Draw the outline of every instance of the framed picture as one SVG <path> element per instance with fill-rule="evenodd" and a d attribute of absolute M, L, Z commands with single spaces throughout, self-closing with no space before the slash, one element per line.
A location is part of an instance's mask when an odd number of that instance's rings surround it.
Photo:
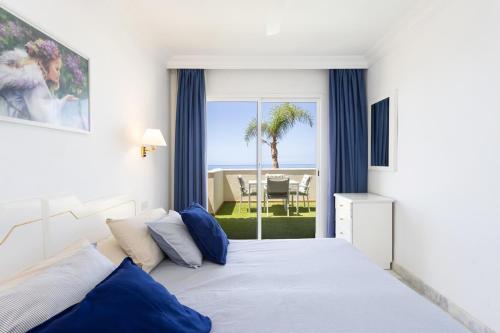
<path fill-rule="evenodd" d="M 4 8 L 0 6 L 0 120 L 19 123 L 86 133 L 90 133 L 89 76 L 89 60 L 85 57 L 54 39 Z"/>

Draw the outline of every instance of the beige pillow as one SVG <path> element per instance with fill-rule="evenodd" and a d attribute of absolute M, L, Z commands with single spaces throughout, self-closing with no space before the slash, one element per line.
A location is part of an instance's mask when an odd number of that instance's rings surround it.
<path fill-rule="evenodd" d="M 144 271 L 149 272 L 163 260 L 164 256 L 162 251 L 155 242 L 149 233 L 146 223 L 155 221 L 161 218 L 167 214 L 164 209 L 159 208 L 147 211 L 137 216 L 124 219 L 107 219 L 106 223 L 110 229 L 114 237 L 120 246 L 132 259 L 137 265 L 141 266 Z"/>
<path fill-rule="evenodd" d="M 118 265 L 127 257 L 127 255 L 120 246 L 114 237 L 111 235 L 97 242 L 96 247 L 97 250 L 115 264 Z"/>
<path fill-rule="evenodd" d="M 65 249 L 56 255 L 52 257 L 45 260 L 41 261 L 34 265 L 22 271 L 14 276 L 0 282 L 0 290 L 2 290 L 13 287 L 31 277 L 41 273 L 60 261 L 73 255 L 81 249 L 86 246 L 90 245 L 89 241 L 85 239 L 79 239 L 79 240 L 65 248 Z"/>

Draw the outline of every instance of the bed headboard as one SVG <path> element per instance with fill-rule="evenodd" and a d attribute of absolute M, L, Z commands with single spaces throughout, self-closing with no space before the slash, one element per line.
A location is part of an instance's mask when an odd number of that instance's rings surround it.
<path fill-rule="evenodd" d="M 122 195 L 103 198 L 87 202 L 81 202 L 75 195 L 46 198 L 39 198 L 26 200 L 0 203 L 0 280 L 30 266 L 39 261 L 52 256 L 80 238 L 85 238 L 94 243 L 110 234 L 105 222 L 106 218 L 121 218 L 136 215 L 136 201 Z"/>
<path fill-rule="evenodd" d="M 41 199 L 31 199 L 27 200 L 10 202 L 0 204 L 0 280 L 15 272 L 30 266 L 44 258 L 43 227 L 45 211 Z"/>

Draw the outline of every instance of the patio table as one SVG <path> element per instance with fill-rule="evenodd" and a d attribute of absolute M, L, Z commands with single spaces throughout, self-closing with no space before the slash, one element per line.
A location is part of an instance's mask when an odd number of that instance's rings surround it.
<path fill-rule="evenodd" d="M 296 195 L 296 203 L 295 201 L 296 209 L 297 214 L 299 211 L 299 207 L 298 203 L 299 201 L 299 186 L 300 182 L 295 180 L 290 179 L 289 182 L 289 190 L 291 191 L 295 191 Z M 256 187 L 257 181 L 257 180 L 253 179 L 255 180 L 249 180 L 248 183 L 248 193 L 251 193 L 252 187 Z M 267 180 L 261 180 L 261 186 L 263 186 L 267 185 Z"/>

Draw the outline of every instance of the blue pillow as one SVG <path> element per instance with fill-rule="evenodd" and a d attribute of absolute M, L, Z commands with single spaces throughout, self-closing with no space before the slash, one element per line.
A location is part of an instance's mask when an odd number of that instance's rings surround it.
<path fill-rule="evenodd" d="M 69 308 L 30 331 L 31 332 L 70 332 L 74 333 L 87 332 L 211 332 L 211 319 L 179 303 L 175 296 L 171 294 L 160 284 L 155 281 L 146 273 L 134 264 L 130 258 L 126 258 L 111 274 L 91 291 L 86 296 L 81 302 Z"/>
<path fill-rule="evenodd" d="M 192 205 L 181 212 L 181 216 L 184 223 L 187 227 L 192 237 L 205 259 L 220 264 L 224 265 L 226 262 L 227 251 L 229 242 L 227 236 L 213 216 L 208 213 L 202 206 L 194 202 Z"/>

